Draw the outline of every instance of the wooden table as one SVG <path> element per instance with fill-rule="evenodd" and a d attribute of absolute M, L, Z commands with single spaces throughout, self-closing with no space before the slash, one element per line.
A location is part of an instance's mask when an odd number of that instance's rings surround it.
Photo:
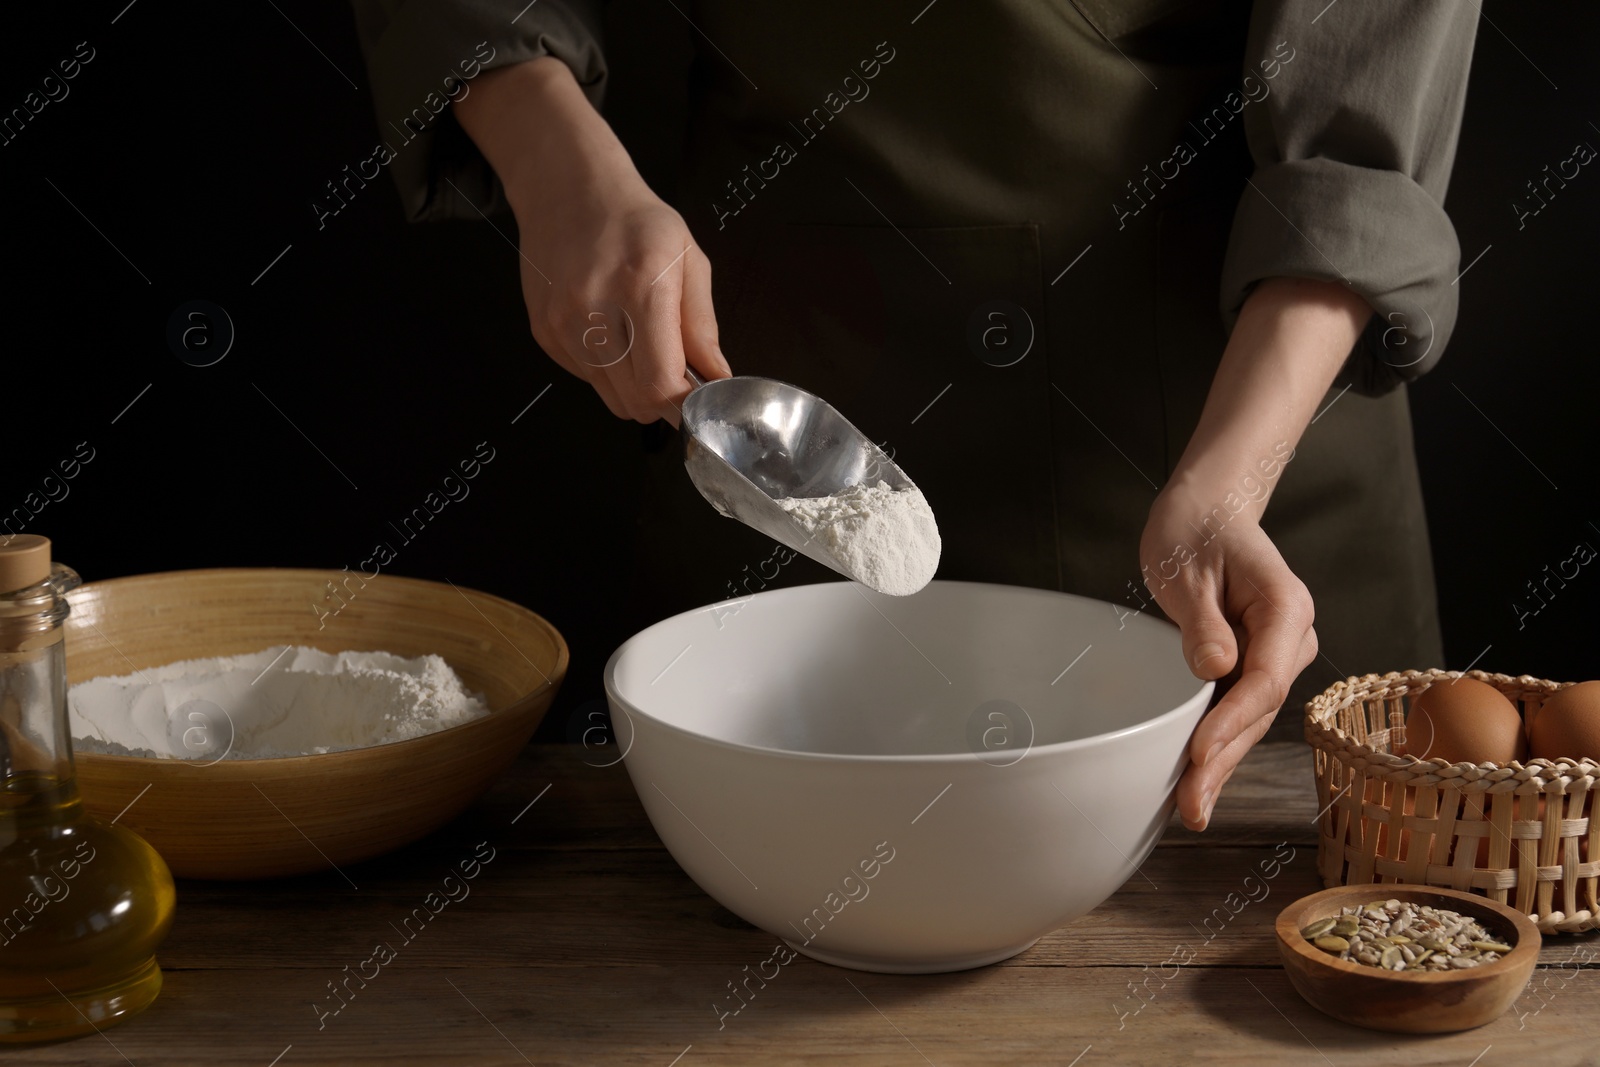
<path fill-rule="evenodd" d="M 712 1003 L 770 952 L 776 940 L 713 903 L 672 861 L 651 829 L 622 766 L 595 769 L 568 746 L 533 746 L 470 812 L 414 847 L 343 871 L 263 884 L 180 883 L 178 918 L 160 954 L 167 986 L 151 1010 L 98 1036 L 0 1055 L 0 1061 L 33 1064 L 155 1065 L 554 1064 L 1032 1064 L 1413 1064 L 1470 1065 L 1595 1063 L 1600 1057 L 1600 975 L 1580 963 L 1600 956 L 1596 938 L 1548 938 L 1538 974 L 1513 1010 L 1485 1028 L 1445 1037 L 1411 1038 L 1350 1029 L 1308 1008 L 1288 985 L 1273 942 L 1272 923 L 1282 905 L 1317 888 L 1309 748 L 1299 742 L 1258 745 L 1218 805 L 1212 829 L 1201 836 L 1174 826 L 1138 874 L 1100 908 L 1004 963 L 955 975 L 899 976 L 857 973 L 799 958 L 721 1028 Z M 476 877 L 406 942 L 398 928 L 461 861 L 493 852 Z M 361 969 L 379 940 L 398 950 L 335 1016 L 330 985 Z M 1275 856 L 1288 860 L 1271 880 L 1260 872 Z"/>

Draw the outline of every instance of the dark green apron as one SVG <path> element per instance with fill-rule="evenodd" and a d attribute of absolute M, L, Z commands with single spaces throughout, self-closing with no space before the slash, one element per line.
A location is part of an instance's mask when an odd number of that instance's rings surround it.
<path fill-rule="evenodd" d="M 1226 340 L 1218 308 L 1219 275 L 1234 208 L 1251 168 L 1239 118 L 1206 120 L 1239 81 L 1248 5 L 1092 2 L 990 5 L 980 28 L 955 0 L 890 18 L 879 6 L 832 0 L 751 18 L 734 2 L 699 4 L 695 21 L 710 42 L 697 65 L 690 156 L 678 207 L 711 258 L 722 344 L 736 372 L 783 378 L 824 397 L 894 455 L 928 495 L 945 543 L 939 577 L 1059 588 L 1136 609 L 1146 602 L 1136 550 L 1149 507 L 1192 433 Z M 1299 736 L 1299 703 L 1339 676 L 1442 663 L 1431 564 L 1405 395 L 1399 389 L 1377 399 L 1345 393 L 1307 431 L 1273 498 L 1264 526 L 1315 598 L 1323 656 L 1303 674 L 1277 732 Z M 748 591 L 834 577 L 804 558 L 777 567 L 767 540 L 710 510 L 684 476 L 677 447 L 656 450 L 640 528 L 641 608 L 656 617 Z"/>

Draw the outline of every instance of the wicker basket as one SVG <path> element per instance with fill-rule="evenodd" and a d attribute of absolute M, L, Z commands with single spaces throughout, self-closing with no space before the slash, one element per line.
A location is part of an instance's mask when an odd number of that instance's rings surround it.
<path fill-rule="evenodd" d="M 1466 676 L 1493 685 L 1517 705 L 1526 724 L 1547 696 L 1565 685 L 1525 676 L 1431 670 L 1369 675 L 1336 683 L 1306 705 L 1305 733 L 1313 748 L 1319 808 L 1318 869 L 1326 886 L 1402 882 L 1474 891 L 1527 913 L 1543 933 L 1579 933 L 1600 927 L 1600 814 L 1592 799 L 1599 769 L 1590 759 L 1454 765 L 1405 754 L 1406 703 L 1434 684 Z"/>

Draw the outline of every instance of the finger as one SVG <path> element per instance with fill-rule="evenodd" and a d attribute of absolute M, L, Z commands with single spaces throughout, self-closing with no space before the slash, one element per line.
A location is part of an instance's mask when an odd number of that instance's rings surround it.
<path fill-rule="evenodd" d="M 1311 630 L 1309 596 L 1290 597 L 1288 590 L 1281 590 L 1282 610 L 1264 595 L 1247 608 L 1241 621 L 1246 634 L 1240 679 L 1199 724 L 1191 741 L 1191 754 L 1201 765 L 1209 762 L 1215 754 L 1256 721 L 1278 710 L 1287 696 L 1291 684 L 1305 664 L 1302 658 L 1307 633 Z"/>
<path fill-rule="evenodd" d="M 691 387 L 684 373 L 685 361 L 681 314 L 683 286 L 680 259 L 678 264 L 667 267 L 635 297 L 640 309 L 636 323 L 639 332 L 632 357 L 614 369 L 613 381 L 639 421 L 650 422 L 663 417 L 676 424 L 682 401 Z"/>
<path fill-rule="evenodd" d="M 1186 663 L 1196 676 L 1205 680 L 1217 680 L 1233 670 L 1237 662 L 1238 647 L 1233 628 L 1223 614 L 1218 576 L 1192 566 L 1179 580 L 1168 584 L 1156 597 L 1166 615 L 1181 628 Z"/>
<path fill-rule="evenodd" d="M 628 380 L 626 370 L 611 373 L 627 362 L 632 354 L 635 338 L 631 316 L 619 305 L 598 295 L 592 295 L 578 301 L 565 315 L 561 324 L 561 337 L 574 372 L 594 388 L 614 416 L 627 420 L 636 418 L 637 413 L 618 382 Z M 642 421 L 654 421 L 654 416 Z"/>
<path fill-rule="evenodd" d="M 537 346 L 562 369 L 583 380 L 588 379 L 579 362 L 573 358 L 549 295 L 545 290 L 543 283 L 536 280 L 531 283 L 525 270 L 523 280 L 523 293 L 530 333 Z"/>
<path fill-rule="evenodd" d="M 682 338 L 686 361 L 706 379 L 732 377 L 731 368 L 720 349 L 718 329 L 712 299 L 711 262 L 697 245 L 690 249 L 683 262 L 683 284 L 681 306 Z"/>
<path fill-rule="evenodd" d="M 586 382 L 590 377 L 585 367 L 579 362 L 560 344 L 558 339 L 546 331 L 534 331 L 534 339 L 539 348 L 558 366 L 568 373 Z"/>
<path fill-rule="evenodd" d="M 626 420 L 632 417 L 630 412 L 603 370 L 592 365 L 587 360 L 585 351 L 581 346 L 575 351 L 569 346 L 557 362 L 575 376 L 592 387 L 610 412 L 615 417 Z"/>
<path fill-rule="evenodd" d="M 675 395 L 687 395 L 689 383 L 680 370 L 678 383 L 668 384 L 666 373 L 643 367 L 652 358 L 636 346 L 635 356 L 616 366 L 607 368 L 603 373 L 628 411 L 628 417 L 645 424 L 664 419 L 675 427 L 680 423 L 681 405 L 673 399 Z"/>
<path fill-rule="evenodd" d="M 631 418 L 628 408 L 619 396 L 607 376 L 602 373 L 595 373 L 588 381 L 613 415 L 624 420 Z"/>
<path fill-rule="evenodd" d="M 568 373 L 592 386 L 610 412 L 618 418 L 627 419 L 632 417 L 602 372 L 591 366 L 581 334 L 576 345 L 568 343 L 565 334 L 573 331 L 560 329 L 554 325 L 535 325 L 530 316 L 530 328 L 536 342 L 551 360 Z"/>
<path fill-rule="evenodd" d="M 1249 751 L 1267 732 L 1276 716 L 1275 711 L 1253 723 L 1204 766 L 1190 763 L 1180 780 L 1177 792 L 1178 809 L 1186 827 L 1192 830 L 1203 830 L 1208 826 L 1217 797 Z"/>
<path fill-rule="evenodd" d="M 1320 643 L 1314 625 L 1306 631 L 1299 653 L 1295 674 L 1295 678 L 1316 659 L 1320 651 Z"/>

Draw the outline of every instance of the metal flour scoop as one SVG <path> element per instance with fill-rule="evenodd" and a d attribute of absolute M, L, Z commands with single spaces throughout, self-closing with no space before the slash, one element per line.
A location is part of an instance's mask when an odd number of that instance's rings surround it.
<path fill-rule="evenodd" d="M 793 385 L 764 377 L 740 376 L 706 382 L 692 370 L 685 371 L 695 387 L 683 403 L 680 430 L 684 440 L 686 470 L 697 488 L 719 513 L 742 522 L 794 550 L 854 580 L 862 581 L 775 502 L 782 498 L 811 498 L 835 495 L 854 485 L 884 483 L 894 490 L 915 489 L 914 483 L 885 453 L 827 402 Z"/>

